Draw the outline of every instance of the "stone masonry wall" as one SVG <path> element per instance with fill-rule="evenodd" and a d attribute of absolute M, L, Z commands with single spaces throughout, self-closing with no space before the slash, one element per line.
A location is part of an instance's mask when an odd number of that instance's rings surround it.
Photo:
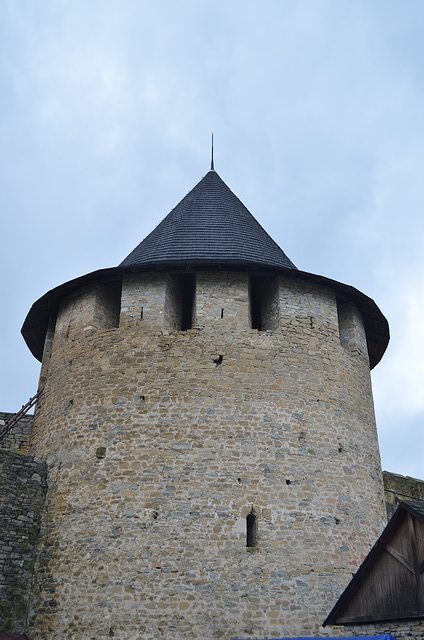
<path fill-rule="evenodd" d="M 401 475 L 385 471 L 384 470 L 383 475 L 387 514 L 388 518 L 392 516 L 401 501 L 424 503 L 424 481 L 409 477 L 405 477 Z"/>
<path fill-rule="evenodd" d="M 165 322 L 165 300 L 168 288 L 170 287 L 169 279 L 162 273 L 148 273 L 139 275 L 131 275 L 125 276 L 122 287 L 120 327 L 124 327 L 128 323 L 137 323 L 142 322 L 143 331 L 156 331 L 169 328 Z"/>
<path fill-rule="evenodd" d="M 15 451 L 25 452 L 27 451 L 33 423 L 33 415 L 29 414 L 25 414 L 19 421 L 0 441 L 0 448 Z M 13 417 L 13 413 L 0 412 L 0 428 L 4 426 Z"/>
<path fill-rule="evenodd" d="M 172 332 L 163 323 L 167 275 L 159 273 L 128 276 L 123 283 L 120 328 L 84 332 L 86 306 L 73 299 L 73 326 L 68 332 L 70 303 L 65 302 L 59 314 L 47 382 L 36 412 L 32 452 L 48 461 L 49 487 L 42 523 L 42 535 L 30 628 L 33 640 L 87 640 L 114 637 L 126 640 L 250 638 L 314 635 L 385 525 L 383 490 L 366 349 L 349 350 L 341 345 L 335 296 L 333 290 L 279 276 L 278 328 L 266 331 L 250 329 L 249 290 L 247 273 L 205 272 L 197 273 L 194 329 Z M 253 508 L 257 516 L 257 547 L 246 547 L 246 517 Z"/>
<path fill-rule="evenodd" d="M 118 324 L 120 304 L 119 303 L 119 292 L 111 287 L 96 285 L 90 285 L 68 296 L 56 321 L 56 325 L 54 329 L 53 348 L 55 339 L 65 340 L 92 333 L 101 330 L 115 328 Z M 46 355 L 50 366 L 51 335 L 48 334 L 48 342 L 45 346 Z M 44 380 L 48 373 L 48 367 L 43 367 L 42 375 Z"/>
<path fill-rule="evenodd" d="M 212 272 L 198 272 L 196 280 L 195 313 L 195 326 L 212 329 L 218 329 L 218 333 L 225 332 L 232 329 L 236 331 L 247 331 L 250 326 L 249 290 L 247 273 L 221 272 L 210 271 Z"/>
<path fill-rule="evenodd" d="M 366 340 L 361 316 L 358 310 L 352 303 L 337 301 L 338 317 L 340 338 L 341 344 L 353 354 L 357 353 L 367 358 Z"/>
<path fill-rule="evenodd" d="M 397 622 L 390 622 L 351 626 L 347 625 L 341 628 L 342 630 L 341 636 L 345 635 L 349 637 L 355 637 L 362 636 L 366 634 L 371 636 L 389 634 L 398 640 L 423 640 L 424 636 L 424 620 L 408 620 Z"/>
<path fill-rule="evenodd" d="M 24 631 L 26 624 L 29 594 L 32 584 L 35 549 L 38 540 L 40 516 L 46 488 L 46 464 L 40 460 L 29 456 L 0 449 L 0 621 L 0 631 Z"/>

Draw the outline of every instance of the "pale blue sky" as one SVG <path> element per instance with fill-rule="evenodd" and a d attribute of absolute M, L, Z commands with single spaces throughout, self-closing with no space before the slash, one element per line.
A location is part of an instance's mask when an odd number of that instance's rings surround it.
<path fill-rule="evenodd" d="M 299 268 L 351 284 L 374 299 L 390 322 L 392 338 L 388 352 L 373 374 L 375 401 L 384 469 L 423 478 L 424 364 L 423 234 L 424 230 L 424 103 L 424 3 L 420 0 L 225 0 L 205 1 L 135 0 L 0 0 L 0 193 L 2 217 L 1 285 L 2 315 L 0 410 L 15 411 L 36 391 L 39 368 L 20 336 L 20 327 L 32 303 L 52 287 L 90 271 L 118 264 L 209 169 L 210 133 L 215 133 L 215 167 L 221 176 Z"/>

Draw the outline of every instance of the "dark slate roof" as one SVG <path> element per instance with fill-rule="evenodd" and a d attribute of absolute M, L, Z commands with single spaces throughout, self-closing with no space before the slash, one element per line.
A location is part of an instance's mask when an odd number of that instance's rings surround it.
<path fill-rule="evenodd" d="M 296 267 L 214 170 L 210 170 L 164 219 L 127 257 L 120 265 L 127 267 L 202 265 L 229 265 L 251 265 L 275 268 L 296 269 Z"/>

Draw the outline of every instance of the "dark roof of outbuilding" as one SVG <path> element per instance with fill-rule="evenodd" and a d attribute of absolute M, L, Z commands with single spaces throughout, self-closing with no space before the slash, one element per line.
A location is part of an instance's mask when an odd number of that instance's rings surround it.
<path fill-rule="evenodd" d="M 120 265 L 126 267 L 202 265 L 213 264 L 249 265 L 289 269 L 296 269 L 296 267 L 214 170 L 210 170 L 199 182 L 143 241 L 130 253 Z"/>

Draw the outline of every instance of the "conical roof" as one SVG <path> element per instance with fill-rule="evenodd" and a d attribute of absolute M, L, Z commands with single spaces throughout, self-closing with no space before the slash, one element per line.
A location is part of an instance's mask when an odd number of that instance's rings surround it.
<path fill-rule="evenodd" d="M 262 227 L 214 170 L 210 170 L 164 219 L 125 259 L 119 267 L 133 267 L 195 265 L 251 265 L 275 268 L 296 269 L 293 263 Z"/>

